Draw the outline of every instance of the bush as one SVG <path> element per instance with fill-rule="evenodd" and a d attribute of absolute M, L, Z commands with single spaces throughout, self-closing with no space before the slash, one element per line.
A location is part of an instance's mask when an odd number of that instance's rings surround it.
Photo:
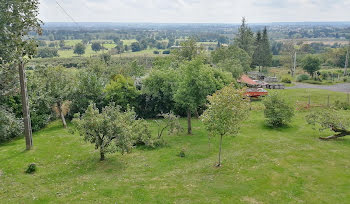
<path fill-rule="evenodd" d="M 183 157 L 187 156 L 185 154 L 185 149 L 183 149 L 179 152 L 178 156 L 183 158 Z"/>
<path fill-rule="evenodd" d="M 297 78 L 297 81 L 300 82 L 307 80 L 309 80 L 309 76 L 305 74 L 301 74 L 303 75 L 299 75 Z"/>
<path fill-rule="evenodd" d="M 0 142 L 8 141 L 9 140 L 18 136 L 22 134 L 23 128 L 23 124 L 21 119 L 16 118 L 14 113 L 10 110 L 7 110 L 5 107 L 1 106 L 0 107 Z"/>
<path fill-rule="evenodd" d="M 166 50 L 161 53 L 165 54 L 170 54 L 170 51 L 168 50 Z"/>
<path fill-rule="evenodd" d="M 154 52 L 153 50 L 153 54 L 159 54 L 159 51 L 155 50 Z"/>
<path fill-rule="evenodd" d="M 285 83 L 290 83 L 288 84 L 292 83 L 291 79 L 287 77 L 286 77 L 282 79 L 282 82 Z"/>
<path fill-rule="evenodd" d="M 33 163 L 29 164 L 29 165 L 26 171 L 24 171 L 28 174 L 31 174 L 35 172 L 36 170 L 36 164 L 34 163 Z"/>
<path fill-rule="evenodd" d="M 336 99 L 334 106 L 334 108 L 339 109 L 346 110 L 350 110 L 350 104 L 348 102 L 344 102 L 337 100 Z"/>
<path fill-rule="evenodd" d="M 291 104 L 287 102 L 286 98 L 276 93 L 270 96 L 266 97 L 263 101 L 263 103 L 265 107 L 264 114 L 266 119 L 266 124 L 270 127 L 281 127 L 286 125 L 290 122 L 294 115 L 294 108 Z"/>

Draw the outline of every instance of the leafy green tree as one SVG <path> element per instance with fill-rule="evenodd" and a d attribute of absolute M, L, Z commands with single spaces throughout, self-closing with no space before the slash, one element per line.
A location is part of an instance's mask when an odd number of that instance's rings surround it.
<path fill-rule="evenodd" d="M 28 36 L 29 32 L 35 32 L 41 34 L 40 24 L 42 23 L 37 17 L 39 13 L 39 0 L 24 0 L 20 1 L 16 0 L 1 1 L 0 8 L 0 66 L 4 66 L 17 64 L 19 69 L 20 83 L 21 91 L 24 127 L 24 133 L 26 140 L 26 149 L 29 150 L 33 147 L 32 138 L 32 131 L 30 122 L 30 118 L 28 100 L 28 95 L 25 81 L 26 79 L 25 74 L 24 63 L 27 58 L 26 57 L 30 58 L 35 55 L 37 45 L 34 39 Z"/>
<path fill-rule="evenodd" d="M 114 77 L 106 87 L 104 91 L 106 94 L 106 99 L 110 102 L 114 102 L 125 110 L 129 104 L 131 107 L 135 107 L 136 105 L 137 98 L 139 94 L 139 92 L 136 88 L 134 84 L 134 82 L 131 78 L 127 78 L 122 75 L 119 74 Z"/>
<path fill-rule="evenodd" d="M 246 24 L 246 20 L 244 16 L 242 19 L 242 23 L 234 40 L 235 45 L 242 49 L 250 55 L 248 56 L 252 56 L 254 51 L 254 35 L 250 27 Z"/>
<path fill-rule="evenodd" d="M 201 121 L 202 120 L 206 128 L 212 136 L 220 136 L 219 158 L 217 166 L 221 166 L 221 156 L 222 142 L 223 136 L 230 135 L 234 135 L 238 133 L 243 121 L 248 117 L 249 107 L 250 107 L 249 102 L 244 96 L 245 91 L 236 89 L 233 84 L 231 84 L 218 91 L 211 96 L 208 96 L 209 103 L 207 108 L 201 117 Z"/>
<path fill-rule="evenodd" d="M 251 57 L 243 50 L 236 46 L 231 46 L 227 47 L 222 47 L 216 50 L 211 53 L 212 62 L 215 64 L 222 63 L 225 61 L 231 62 L 235 61 L 236 64 L 238 60 L 242 67 L 244 72 L 246 72 L 250 71 L 251 59 Z"/>
<path fill-rule="evenodd" d="M 310 74 L 311 77 L 313 77 L 315 72 L 319 70 L 320 70 L 321 66 L 321 59 L 316 56 L 311 55 L 307 55 L 302 61 L 302 66 L 305 71 Z"/>
<path fill-rule="evenodd" d="M 140 43 L 136 42 L 134 42 L 131 44 L 131 48 L 132 52 L 136 52 L 141 51 Z"/>
<path fill-rule="evenodd" d="M 158 137 L 158 139 L 161 139 L 165 130 L 168 129 L 168 133 L 169 135 L 176 134 L 183 131 L 183 127 L 181 125 L 180 120 L 179 122 L 180 116 L 177 116 L 172 112 L 168 113 L 157 115 L 163 117 L 163 119 L 159 120 L 155 120 L 156 123 L 158 127 L 157 133 Z"/>
<path fill-rule="evenodd" d="M 102 48 L 101 44 L 99 42 L 95 42 L 93 43 L 92 43 L 91 47 L 93 51 L 97 52 L 101 50 Z"/>
<path fill-rule="evenodd" d="M 195 38 L 191 38 L 188 40 L 184 41 L 180 43 L 180 48 L 173 51 L 174 55 L 175 56 L 180 60 L 190 61 L 194 59 L 198 56 L 202 54 L 203 48 L 198 46 L 196 41 Z"/>
<path fill-rule="evenodd" d="M 74 54 L 82 55 L 85 54 L 86 46 L 82 43 L 77 43 L 74 48 Z"/>
<path fill-rule="evenodd" d="M 331 109 L 324 109 L 320 110 L 312 111 L 312 112 L 306 116 L 307 123 L 314 126 L 315 130 L 318 127 L 319 131 L 330 130 L 336 133 L 338 133 L 331 136 L 325 137 L 321 137 L 318 139 L 324 140 L 328 140 L 335 139 L 349 135 L 350 135 L 350 119 L 348 115 L 345 115 L 338 111 Z"/>
<path fill-rule="evenodd" d="M 192 134 L 191 117 L 192 112 L 195 112 L 199 106 L 205 104 L 207 96 L 213 93 L 218 89 L 223 87 L 217 87 L 217 83 L 214 74 L 213 70 L 206 65 L 204 65 L 202 59 L 198 58 L 189 62 L 185 62 L 180 68 L 180 70 L 178 73 L 178 83 L 176 92 L 174 94 L 174 100 L 176 104 L 187 112 L 188 130 L 188 134 Z"/>
<path fill-rule="evenodd" d="M 216 65 L 224 71 L 231 73 L 234 79 L 239 79 L 243 72 L 244 71 L 242 66 L 239 60 L 237 59 L 225 59 Z"/>
<path fill-rule="evenodd" d="M 73 79 L 72 74 L 63 67 L 49 67 L 42 75 L 41 80 L 42 78 L 42 83 L 44 83 L 46 88 L 47 96 L 50 97 L 52 103 L 57 106 L 57 109 L 62 122 L 64 128 L 67 128 L 63 107 L 65 101 L 68 100 L 72 92 L 74 77 Z"/>
<path fill-rule="evenodd" d="M 290 104 L 285 97 L 279 94 L 275 93 L 263 99 L 263 103 L 265 107 L 264 113 L 266 120 L 267 125 L 270 127 L 276 128 L 277 127 L 281 127 L 289 124 L 294 116 L 294 109 L 293 105 Z"/>
<path fill-rule="evenodd" d="M 2 106 L 0 106 L 0 143 L 6 141 L 7 141 L 20 135 L 23 131 L 23 123 L 20 119 L 16 118 L 15 114 L 10 110 Z"/>
<path fill-rule="evenodd" d="M 113 153 L 118 151 L 122 153 L 122 154 L 130 152 L 134 144 L 141 141 L 147 145 L 153 145 L 148 143 L 151 139 L 150 132 L 147 127 L 147 123 L 145 121 L 136 119 L 136 114 L 133 110 L 127 109 L 125 112 L 121 111 L 120 107 L 112 104 L 102 109 L 101 113 L 95 105 L 90 104 L 85 113 L 81 116 L 78 113 L 73 121 L 75 128 L 85 141 L 95 144 L 95 149 L 99 149 L 100 153 L 100 159 L 102 162 L 105 158 L 105 154 L 109 153 Z"/>

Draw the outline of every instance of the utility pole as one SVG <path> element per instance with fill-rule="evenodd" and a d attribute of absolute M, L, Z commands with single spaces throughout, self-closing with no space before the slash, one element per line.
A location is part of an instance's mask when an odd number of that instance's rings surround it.
<path fill-rule="evenodd" d="M 23 114 L 24 130 L 24 134 L 26 142 L 26 150 L 30 150 L 31 149 L 33 145 L 32 136 L 32 131 L 30 115 L 29 108 L 28 95 L 27 91 L 27 87 L 25 71 L 23 60 L 20 60 L 19 66 L 19 70 L 20 84 L 21 90 L 22 110 Z"/>

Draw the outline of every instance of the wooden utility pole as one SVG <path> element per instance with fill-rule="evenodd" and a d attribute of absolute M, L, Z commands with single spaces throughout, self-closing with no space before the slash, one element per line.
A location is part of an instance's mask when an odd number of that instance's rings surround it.
<path fill-rule="evenodd" d="M 27 87 L 25 71 L 24 64 L 22 60 L 21 60 L 19 64 L 19 70 L 20 84 L 21 90 L 22 110 L 23 114 L 24 130 L 24 134 L 26 142 L 26 150 L 30 150 L 31 149 L 33 145 L 32 136 L 32 131 L 30 115 L 29 108 L 28 95 L 27 91 Z"/>

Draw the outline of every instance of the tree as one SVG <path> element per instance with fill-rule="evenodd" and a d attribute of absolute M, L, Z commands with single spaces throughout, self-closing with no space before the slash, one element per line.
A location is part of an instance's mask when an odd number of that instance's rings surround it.
<path fill-rule="evenodd" d="M 114 102 L 125 110 L 129 104 L 132 108 L 136 106 L 136 100 L 139 93 L 134 84 L 134 82 L 131 78 L 127 78 L 122 75 L 119 74 L 114 77 L 106 87 L 104 91 L 106 94 L 106 99 L 110 102 Z"/>
<path fill-rule="evenodd" d="M 29 32 L 35 32 L 41 34 L 40 24 L 42 23 L 37 17 L 39 13 L 39 0 L 24 0 L 20 1 L 14 0 L 8 0 L 1 2 L 0 7 L 0 66 L 5 66 L 17 64 L 19 69 L 22 104 L 22 108 L 24 125 L 24 133 L 26 141 L 26 149 L 29 150 L 33 147 L 32 137 L 32 133 L 28 101 L 28 95 L 26 87 L 26 79 L 24 65 L 27 56 L 30 58 L 35 55 L 35 51 L 37 46 L 34 39 L 28 36 Z"/>
<path fill-rule="evenodd" d="M 244 16 L 242 19 L 242 23 L 234 40 L 235 45 L 247 52 L 250 56 L 252 56 L 254 51 L 254 35 L 250 28 L 246 23 L 246 20 Z"/>
<path fill-rule="evenodd" d="M 239 62 L 242 67 L 244 72 L 247 72 L 251 70 L 250 67 L 252 59 L 251 58 L 245 51 L 240 48 L 232 45 L 228 47 L 223 47 L 219 48 L 211 53 L 212 62 L 215 64 L 223 63 L 225 61 L 234 61 Z"/>
<path fill-rule="evenodd" d="M 272 53 L 271 48 L 267 31 L 267 30 L 266 26 L 263 31 L 261 42 L 262 50 L 262 66 L 267 67 L 267 66 L 271 66 L 272 62 Z"/>
<path fill-rule="evenodd" d="M 291 122 L 291 120 L 294 116 L 294 108 L 291 104 L 287 102 L 287 99 L 283 96 L 279 94 L 275 93 L 273 93 L 273 94 L 267 97 L 263 100 L 263 103 L 265 107 L 264 113 L 266 120 L 266 124 L 270 127 L 276 128 L 277 127 L 281 127 L 287 125 Z"/>
<path fill-rule="evenodd" d="M 139 43 L 138 42 L 134 42 L 131 44 L 131 48 L 132 52 L 136 52 L 141 51 L 141 48 Z"/>
<path fill-rule="evenodd" d="M 100 43 L 99 42 L 95 42 L 93 43 L 92 43 L 91 47 L 93 51 L 97 52 L 101 50 L 102 47 Z"/>
<path fill-rule="evenodd" d="M 262 32 L 258 31 L 255 43 L 255 49 L 252 58 L 252 65 L 254 66 L 258 66 L 260 72 L 260 66 L 263 66 L 263 51 L 262 38 L 261 33 Z"/>
<path fill-rule="evenodd" d="M 208 96 L 208 100 L 209 102 L 208 107 L 203 114 L 201 118 L 206 128 L 212 136 L 216 135 L 220 136 L 219 157 L 217 167 L 221 166 L 221 156 L 222 142 L 223 136 L 230 135 L 234 135 L 238 133 L 240 129 L 242 123 L 248 116 L 249 106 L 249 102 L 244 96 L 245 91 L 236 89 L 233 84 L 231 84 L 218 91 L 211 96 Z"/>
<path fill-rule="evenodd" d="M 311 55 L 307 55 L 302 61 L 302 66 L 305 71 L 309 73 L 311 77 L 313 77 L 315 72 L 321 69 L 320 65 L 321 67 L 321 60 L 316 56 Z"/>
<path fill-rule="evenodd" d="M 208 66 L 204 65 L 202 59 L 198 58 L 188 62 L 184 62 L 180 68 L 180 70 L 178 73 L 178 84 L 176 92 L 174 94 L 174 100 L 178 106 L 186 110 L 187 114 L 188 130 L 188 134 L 192 134 L 191 117 L 192 112 L 197 111 L 198 106 L 205 104 L 207 96 L 211 94 L 221 87 L 217 87 L 216 80 L 214 76 L 214 72 Z"/>
<path fill-rule="evenodd" d="M 180 121 L 179 123 L 180 116 L 177 116 L 172 113 L 174 112 L 169 112 L 171 113 L 161 114 L 157 115 L 163 117 L 163 119 L 161 120 L 155 120 L 156 123 L 158 127 L 157 133 L 158 137 L 158 139 L 161 139 L 165 130 L 168 129 L 168 134 L 176 134 L 183 131 L 183 126 L 182 128 Z"/>
<path fill-rule="evenodd" d="M 283 52 L 286 57 L 286 64 L 288 64 L 290 68 L 291 76 L 294 76 L 296 67 L 296 63 L 297 49 L 295 48 L 295 44 L 293 40 L 291 40 L 284 43 L 283 44 Z"/>
<path fill-rule="evenodd" d="M 202 53 L 203 49 L 202 47 L 197 46 L 197 43 L 195 39 L 193 38 L 189 39 L 180 43 L 180 48 L 173 51 L 174 55 L 175 56 L 180 60 L 190 61 L 198 56 Z"/>
<path fill-rule="evenodd" d="M 319 137 L 319 139 L 324 140 L 328 140 L 335 139 L 349 135 L 350 135 L 350 117 L 346 116 L 340 112 L 332 109 L 323 109 L 321 110 L 317 110 L 312 112 L 306 116 L 306 120 L 308 124 L 313 125 L 314 129 L 318 128 L 320 132 L 321 131 L 326 130 L 330 130 L 336 133 L 338 133 L 328 137 Z"/>
<path fill-rule="evenodd" d="M 46 90 L 48 97 L 50 97 L 52 103 L 56 105 L 60 117 L 64 128 L 67 128 L 67 125 L 65 119 L 63 107 L 65 101 L 68 100 L 70 95 L 71 95 L 73 84 L 73 79 L 71 73 L 68 71 L 63 67 L 49 67 L 42 75 L 42 82 L 45 83 Z"/>
<path fill-rule="evenodd" d="M 133 145 L 137 143 L 140 139 L 147 145 L 150 140 L 150 132 L 147 127 L 147 123 L 145 121 L 136 119 L 136 113 L 131 109 L 127 109 L 125 112 L 121 111 L 120 107 L 113 104 L 107 106 L 101 110 L 101 114 L 94 104 L 90 104 L 85 113 L 81 116 L 77 113 L 72 123 L 75 125 L 75 130 L 83 137 L 85 141 L 95 144 L 95 149 L 99 149 L 100 153 L 100 160 L 103 161 L 106 153 L 113 153 L 119 151 L 123 154 L 131 151 Z"/>
<path fill-rule="evenodd" d="M 65 41 L 63 39 L 59 41 L 59 46 L 62 50 L 65 46 Z"/>
<path fill-rule="evenodd" d="M 82 43 L 77 43 L 74 48 L 74 54 L 82 55 L 86 53 L 85 52 L 86 46 Z"/>

